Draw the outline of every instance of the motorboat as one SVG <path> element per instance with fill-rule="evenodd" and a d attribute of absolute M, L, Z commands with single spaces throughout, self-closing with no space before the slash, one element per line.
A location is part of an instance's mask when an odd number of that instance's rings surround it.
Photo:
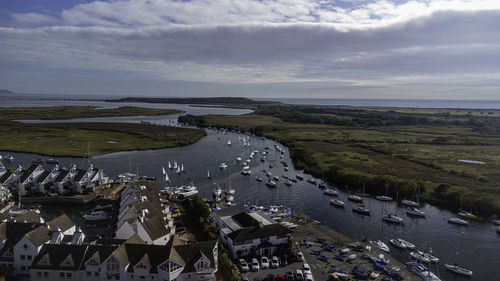
<path fill-rule="evenodd" d="M 389 247 L 383 242 L 379 240 L 375 241 L 370 241 L 371 245 L 372 243 L 373 245 L 381 250 L 382 250 L 388 253 L 390 252 Z"/>
<path fill-rule="evenodd" d="M 104 211 L 100 210 L 101 211 L 93 211 L 89 214 L 83 216 L 85 220 L 90 221 L 106 220 L 108 218 L 108 214 Z"/>
<path fill-rule="evenodd" d="M 331 199 L 330 201 L 330 205 L 331 204 L 336 207 L 344 208 L 345 207 L 345 203 L 342 201 L 338 199 Z"/>
<path fill-rule="evenodd" d="M 47 163 L 45 164 L 50 164 L 55 165 L 59 164 L 59 161 L 55 159 L 51 158 L 49 160 L 48 158 L 45 162 Z"/>
<path fill-rule="evenodd" d="M 500 225 L 500 220 L 496 219 L 493 219 L 493 224 L 496 225 Z"/>
<path fill-rule="evenodd" d="M 410 252 L 410 257 L 418 261 L 426 263 L 430 263 L 430 259 L 421 254 L 422 253 L 418 251 L 416 252 Z"/>
<path fill-rule="evenodd" d="M 458 225 L 468 226 L 469 224 L 470 223 L 466 221 L 458 218 L 450 218 L 446 221 L 448 221 L 448 223 L 450 223 Z"/>
<path fill-rule="evenodd" d="M 355 206 L 352 210 L 353 212 L 363 215 L 369 215 L 367 216 L 371 215 L 371 211 L 367 208 L 362 205 L 357 205 L 359 206 Z"/>
<path fill-rule="evenodd" d="M 239 155 L 236 159 L 237 162 L 240 162 L 242 159 Z"/>
<path fill-rule="evenodd" d="M 305 178 L 301 175 L 297 174 L 296 177 L 298 180 L 302 180 Z"/>
<path fill-rule="evenodd" d="M 178 192 L 176 192 L 176 193 L 184 198 L 191 196 L 192 196 L 199 193 L 196 187 L 191 184 L 187 184 L 189 185 L 182 186 L 180 187 Z"/>
<path fill-rule="evenodd" d="M 318 187 L 321 188 L 326 188 L 326 184 L 323 182 L 319 182 Z"/>
<path fill-rule="evenodd" d="M 249 170 L 250 168 L 250 166 L 249 165 L 246 165 L 242 166 L 242 169 L 245 170 Z"/>
<path fill-rule="evenodd" d="M 363 200 L 360 196 L 352 194 L 348 195 L 348 200 L 359 203 L 363 202 Z"/>
<path fill-rule="evenodd" d="M 228 167 L 228 165 L 224 162 L 222 162 L 219 166 L 220 169 L 224 169 Z"/>
<path fill-rule="evenodd" d="M 470 212 L 465 211 L 461 210 L 458 213 L 458 215 L 464 218 L 470 219 L 474 219 L 474 220 L 478 219 L 478 217 Z"/>
<path fill-rule="evenodd" d="M 410 200 L 402 200 L 401 203 L 402 205 L 410 207 L 418 207 L 419 205 L 418 203 Z"/>
<path fill-rule="evenodd" d="M 332 196 L 338 196 L 338 192 L 336 190 L 328 188 L 326 188 L 323 192 L 324 194 Z"/>
<path fill-rule="evenodd" d="M 267 177 L 271 177 L 272 175 L 270 171 L 269 171 L 265 173 L 267 174 L 266 175 Z"/>
<path fill-rule="evenodd" d="M 11 155 L 6 155 L 4 158 L 9 161 L 13 161 L 14 159 L 15 158 Z"/>
<path fill-rule="evenodd" d="M 415 207 L 409 207 L 406 212 L 407 214 L 408 215 L 414 217 L 421 217 L 425 218 L 425 212 L 422 211 Z"/>
<path fill-rule="evenodd" d="M 415 245 L 407 241 L 400 238 L 398 238 L 399 242 L 403 245 L 408 249 L 415 249 Z"/>
<path fill-rule="evenodd" d="M 394 214 L 386 214 L 388 215 L 383 215 L 383 221 L 391 223 L 399 224 L 403 224 L 404 220 L 398 216 Z"/>
<path fill-rule="evenodd" d="M 432 272 L 422 264 L 421 263 L 411 262 L 406 263 L 406 264 L 410 271 L 413 272 L 420 277 L 425 281 L 441 281 L 441 279 Z"/>
<path fill-rule="evenodd" d="M 393 198 L 388 196 L 376 196 L 376 200 L 383 201 L 388 201 L 386 202 L 390 201 L 393 201 Z"/>
<path fill-rule="evenodd" d="M 390 239 L 390 243 L 396 247 L 402 249 L 406 249 L 406 246 L 402 243 L 401 243 L 400 239 Z"/>
<path fill-rule="evenodd" d="M 277 186 L 276 182 L 272 181 L 274 180 L 269 180 L 266 184 L 267 186 L 272 187 L 276 187 Z"/>
<path fill-rule="evenodd" d="M 288 172 L 289 170 L 289 168 L 288 167 L 284 167 L 284 171 Z"/>
<path fill-rule="evenodd" d="M 251 175 L 251 170 L 247 169 L 245 169 L 241 171 L 241 174 L 247 176 Z"/>
<path fill-rule="evenodd" d="M 292 186 L 292 182 L 289 180 L 288 180 L 283 183 L 287 186 Z"/>
<path fill-rule="evenodd" d="M 230 202 L 234 201 L 234 196 L 233 195 L 229 195 L 226 197 L 226 201 Z"/>
<path fill-rule="evenodd" d="M 416 259 L 419 260 L 429 263 L 428 262 L 438 263 L 439 262 L 439 258 L 436 257 L 429 253 L 428 253 L 421 251 L 417 251 L 415 252 L 411 252 L 410 255 Z M 413 253 L 415 254 L 412 254 Z"/>
<path fill-rule="evenodd" d="M 227 143 L 229 145 L 231 145 L 231 141 L 229 139 Z M 225 133 L 224 132 L 224 134 L 225 134 Z"/>
<path fill-rule="evenodd" d="M 278 176 L 274 176 L 273 179 L 275 181 L 279 181 L 279 177 Z"/>
<path fill-rule="evenodd" d="M 262 182 L 263 181 L 262 177 L 256 177 L 256 179 L 257 181 Z"/>
<path fill-rule="evenodd" d="M 316 180 L 312 178 L 308 179 L 307 178 L 307 182 L 308 182 L 315 185 L 317 184 Z"/>
<path fill-rule="evenodd" d="M 444 267 L 449 270 L 457 274 L 465 276 L 471 277 L 473 273 L 472 271 L 459 266 L 455 264 L 454 265 L 446 264 L 445 263 Z"/>

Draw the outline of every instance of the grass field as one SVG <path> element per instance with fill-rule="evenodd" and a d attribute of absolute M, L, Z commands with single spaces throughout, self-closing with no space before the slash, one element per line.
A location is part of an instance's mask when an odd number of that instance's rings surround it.
<path fill-rule="evenodd" d="M 205 135 L 205 131 L 194 129 L 179 128 L 146 124 L 114 123 L 52 123 L 32 124 L 16 122 L 10 120 L 29 119 L 67 119 L 91 117 L 168 115 L 181 112 L 176 110 L 154 109 L 127 107 L 111 109 L 98 109 L 91 107 L 52 107 L 50 108 L 18 108 L 0 109 L 0 134 L 2 138 L 0 145 L 0 150 L 33 153 L 52 156 L 63 156 L 84 157 L 88 152 L 88 145 L 90 141 L 91 154 L 100 154 L 119 151 L 157 149 L 187 145 L 195 142 Z"/>
<path fill-rule="evenodd" d="M 295 165 L 321 178 L 324 172 L 326 179 L 340 187 L 355 191 L 365 186 L 366 191 L 375 194 L 384 194 L 386 185 L 391 196 L 411 199 L 418 190 L 421 200 L 457 209 L 463 195 L 463 208 L 486 215 L 500 212 L 500 132 L 496 130 L 481 130 L 474 126 L 463 125 L 465 116 L 482 115 L 490 120 L 479 119 L 480 122 L 497 122 L 500 115 L 499 110 L 482 111 L 433 109 L 397 109 L 400 113 L 421 118 L 420 113 L 429 119 L 436 119 L 439 125 L 393 125 L 389 126 L 316 124 L 305 122 L 286 122 L 266 110 L 266 115 L 252 114 L 237 116 L 217 116 L 209 115 L 196 118 L 196 122 L 203 126 L 217 126 L 252 131 L 277 140 L 288 146 Z M 363 108 L 358 111 L 373 111 L 384 114 L 392 114 L 393 109 L 373 108 Z M 484 165 L 459 162 L 459 159 L 484 161 Z M 359 112 L 354 116 L 349 116 L 342 112 L 343 119 L 358 120 Z"/>

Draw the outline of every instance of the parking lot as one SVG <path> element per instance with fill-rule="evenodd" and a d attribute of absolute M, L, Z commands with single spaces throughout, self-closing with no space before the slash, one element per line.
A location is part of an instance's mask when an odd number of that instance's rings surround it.
<path fill-rule="evenodd" d="M 277 278 L 278 274 L 284 274 L 285 276 L 286 272 L 293 272 L 294 274 L 297 269 L 302 269 L 305 262 L 295 261 L 291 261 L 287 266 L 283 267 L 281 266 L 277 268 L 260 269 L 257 271 L 250 271 L 244 274 L 249 280 L 264 280 L 268 275 L 272 275 Z M 315 270 L 322 270 L 318 268 L 319 264 L 314 263 L 314 265 L 310 264 L 311 270 L 314 272 L 312 273 L 315 281 L 316 279 L 314 273 Z M 245 259 L 250 267 L 251 265 L 251 259 Z M 260 264 L 260 258 L 259 261 Z"/>

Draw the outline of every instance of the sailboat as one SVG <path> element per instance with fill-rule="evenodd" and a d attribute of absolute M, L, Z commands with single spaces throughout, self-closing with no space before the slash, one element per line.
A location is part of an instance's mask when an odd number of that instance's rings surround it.
<path fill-rule="evenodd" d="M 471 219 L 478 219 L 478 217 L 470 212 L 469 212 L 462 210 L 462 203 L 464 195 L 462 195 L 460 199 L 460 209 L 458 213 L 458 215 L 464 218 Z"/>
<path fill-rule="evenodd" d="M 182 163 L 180 171 L 183 172 L 184 172 L 184 165 Z"/>
<path fill-rule="evenodd" d="M 172 166 L 169 160 L 168 164 L 168 168 L 171 169 L 172 169 Z"/>
<path fill-rule="evenodd" d="M 177 166 L 176 174 L 177 172 L 177 174 L 181 174 L 181 170 L 179 166 Z"/>
<path fill-rule="evenodd" d="M 174 163 L 173 168 L 176 169 L 178 168 L 177 161 L 174 161 Z"/>
<path fill-rule="evenodd" d="M 211 177 L 208 169 L 207 171 L 207 179 L 211 179 Z"/>
<path fill-rule="evenodd" d="M 229 139 L 227 144 L 230 145 L 231 145 L 231 141 Z"/>
<path fill-rule="evenodd" d="M 165 182 L 168 182 L 166 183 L 170 182 L 169 177 L 165 169 L 165 167 L 162 167 L 162 172 L 164 176 L 165 180 Z"/>
<path fill-rule="evenodd" d="M 473 273 L 472 271 L 459 266 L 455 264 L 454 265 L 446 264 L 445 263 L 445 268 L 455 273 L 462 275 L 471 277 Z"/>

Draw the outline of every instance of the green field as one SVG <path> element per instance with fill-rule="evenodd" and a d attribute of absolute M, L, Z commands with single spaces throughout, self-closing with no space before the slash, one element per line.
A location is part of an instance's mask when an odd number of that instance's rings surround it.
<path fill-rule="evenodd" d="M 0 145 L 0 150 L 8 151 L 33 153 L 52 156 L 64 156 L 83 157 L 88 154 L 89 146 L 93 155 L 119 151 L 157 149 L 187 145 L 196 142 L 206 134 L 203 130 L 179 128 L 146 124 L 114 123 L 50 123 L 32 124 L 17 122 L 11 120 L 30 119 L 68 119 L 92 117 L 165 115 L 182 112 L 176 110 L 154 109 L 131 107 L 124 107 L 112 109 L 97 109 L 93 107 L 48 107 L 46 108 L 14 108 L 0 109 L 0 134 L 2 138 Z"/>
<path fill-rule="evenodd" d="M 321 178 L 323 174 L 328 181 L 342 188 L 354 191 L 361 190 L 364 185 L 366 192 L 374 194 L 385 194 L 386 185 L 390 195 L 394 197 L 413 199 L 418 190 L 421 200 L 455 209 L 459 208 L 461 198 L 463 195 L 463 208 L 486 215 L 500 212 L 500 110 L 481 111 L 477 110 L 437 109 L 402 109 L 293 106 L 274 106 L 272 107 L 261 107 L 253 114 L 238 116 L 209 115 L 200 117 L 185 116 L 180 119 L 204 126 L 213 126 L 233 128 L 250 131 L 278 140 L 289 147 L 295 165 Z M 483 161 L 484 165 L 459 162 L 459 159 Z"/>

